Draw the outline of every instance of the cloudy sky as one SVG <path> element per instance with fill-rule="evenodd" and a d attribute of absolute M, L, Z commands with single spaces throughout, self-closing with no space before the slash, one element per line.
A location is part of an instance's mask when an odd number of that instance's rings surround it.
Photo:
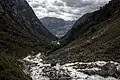
<path fill-rule="evenodd" d="M 39 19 L 45 17 L 54 17 L 61 18 L 65 20 L 76 20 L 86 13 L 88 13 L 99 9 L 101 5 L 102 6 L 103 6 L 111 0 L 27 0 L 30 5 L 31 6 L 38 17 Z"/>

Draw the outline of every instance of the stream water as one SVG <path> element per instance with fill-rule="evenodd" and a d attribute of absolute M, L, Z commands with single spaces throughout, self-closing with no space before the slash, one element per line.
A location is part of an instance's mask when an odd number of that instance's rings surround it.
<path fill-rule="evenodd" d="M 115 65 L 119 65 L 119 63 L 110 61 L 110 62 L 101 61 L 91 62 L 86 63 L 82 62 L 69 63 L 63 64 L 65 65 L 61 65 L 58 63 L 57 62 L 56 66 L 51 66 L 51 64 L 45 64 L 45 63 L 41 57 L 43 55 L 40 53 L 34 56 L 30 56 L 30 55 L 25 58 L 24 59 L 26 67 L 27 68 L 23 71 L 26 72 L 30 75 L 31 75 L 32 79 L 35 80 L 120 80 L 110 76 L 105 78 L 101 76 L 96 74 L 90 75 L 89 75 L 84 72 L 96 72 L 101 70 L 100 66 L 101 67 L 107 64 L 107 63 L 111 63 Z"/>

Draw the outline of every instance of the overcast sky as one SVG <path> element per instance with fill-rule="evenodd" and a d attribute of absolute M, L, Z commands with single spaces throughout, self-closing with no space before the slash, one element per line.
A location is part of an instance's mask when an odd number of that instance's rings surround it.
<path fill-rule="evenodd" d="M 38 17 L 39 19 L 45 17 L 54 17 L 61 18 L 65 20 L 76 20 L 86 13 L 88 13 L 99 9 L 101 5 L 102 6 L 103 6 L 111 0 L 27 0 L 30 5 L 31 6 Z"/>

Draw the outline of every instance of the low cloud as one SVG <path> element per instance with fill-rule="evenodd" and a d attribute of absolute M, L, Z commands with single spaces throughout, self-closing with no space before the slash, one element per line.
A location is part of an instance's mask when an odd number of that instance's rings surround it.
<path fill-rule="evenodd" d="M 99 9 L 102 5 L 103 6 L 109 2 L 111 0 L 27 0 L 30 5 L 31 6 L 38 17 L 39 18 L 48 17 L 46 16 L 50 17 L 54 17 L 61 18 L 65 20 L 76 20 L 82 16 L 83 15 L 87 13 L 89 13 Z"/>

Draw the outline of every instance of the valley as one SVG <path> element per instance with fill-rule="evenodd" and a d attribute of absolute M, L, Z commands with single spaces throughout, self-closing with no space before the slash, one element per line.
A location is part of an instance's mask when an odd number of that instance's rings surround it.
<path fill-rule="evenodd" d="M 64 20 L 60 18 L 50 17 L 45 17 L 39 20 L 38 18 L 33 10 L 30 6 L 27 1 L 23 0 L 0 0 L 0 80 L 120 80 L 120 0 L 112 0 L 107 4 L 102 7 L 98 10 L 85 14 L 76 21 L 74 20 L 70 21 Z M 35 4 L 34 7 L 38 7 Z M 70 11 L 66 9 L 66 11 Z"/>

